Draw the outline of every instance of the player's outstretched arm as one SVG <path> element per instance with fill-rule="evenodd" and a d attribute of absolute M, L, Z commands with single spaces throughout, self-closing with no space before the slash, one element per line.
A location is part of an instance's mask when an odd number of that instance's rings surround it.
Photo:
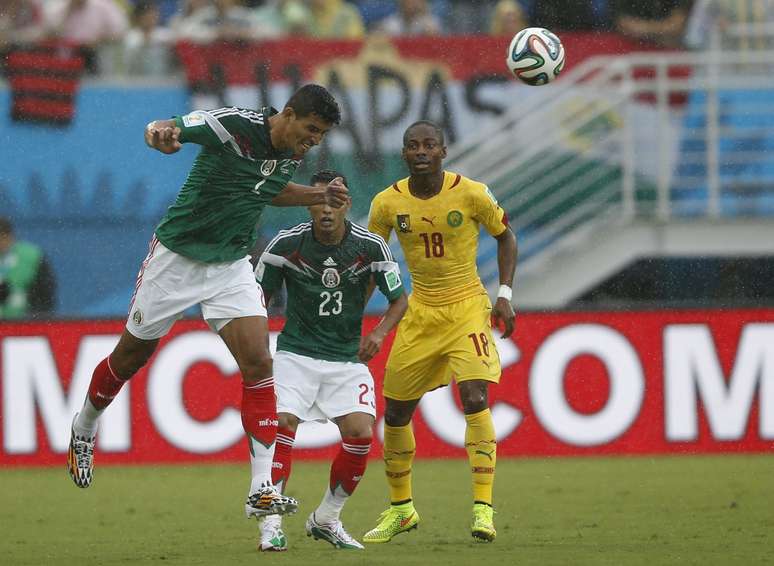
<path fill-rule="evenodd" d="M 167 154 L 175 153 L 181 149 L 182 144 L 179 140 L 181 130 L 176 125 L 174 120 L 158 120 L 149 123 L 146 127 L 144 132 L 145 142 L 148 146 L 161 152 Z"/>
<path fill-rule="evenodd" d="M 512 297 L 512 288 L 517 259 L 517 243 L 515 235 L 508 226 L 504 232 L 495 237 L 497 241 L 497 256 L 500 285 L 497 299 L 492 312 L 492 317 L 495 327 L 503 329 L 502 337 L 509 337 L 513 332 L 515 324 L 515 315 L 511 301 Z"/>
<path fill-rule="evenodd" d="M 377 354 L 380 349 L 384 339 L 389 333 L 398 323 L 406 312 L 408 304 L 405 292 L 391 302 L 379 324 L 368 334 L 361 338 L 358 354 L 359 359 L 365 363 L 369 361 Z"/>
<path fill-rule="evenodd" d="M 339 208 L 345 205 L 349 200 L 348 188 L 343 184 L 341 177 L 337 177 L 330 182 L 326 187 L 313 187 L 289 182 L 281 192 L 271 201 L 271 205 L 280 207 L 293 206 L 310 206 L 322 204 L 327 204 L 333 208 Z"/>

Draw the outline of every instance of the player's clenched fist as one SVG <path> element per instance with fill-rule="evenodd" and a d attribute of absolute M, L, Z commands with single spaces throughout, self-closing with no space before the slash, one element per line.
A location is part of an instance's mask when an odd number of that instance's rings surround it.
<path fill-rule="evenodd" d="M 341 177 L 336 177 L 327 185 L 325 194 L 326 204 L 334 208 L 339 208 L 345 205 L 349 202 L 349 196 L 347 187 L 344 185 Z"/>
<path fill-rule="evenodd" d="M 182 146 L 179 140 L 179 137 L 181 132 L 180 128 L 176 126 L 174 120 L 167 120 L 163 121 L 155 121 L 148 124 L 145 130 L 145 141 L 148 146 L 166 154 L 171 154 L 180 150 Z"/>

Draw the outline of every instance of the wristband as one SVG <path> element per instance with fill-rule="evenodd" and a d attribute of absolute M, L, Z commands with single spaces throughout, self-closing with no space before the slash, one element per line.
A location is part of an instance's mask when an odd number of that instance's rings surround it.
<path fill-rule="evenodd" d="M 510 303 L 512 299 L 512 288 L 507 285 L 500 285 L 497 296 L 499 298 L 504 298 Z"/>

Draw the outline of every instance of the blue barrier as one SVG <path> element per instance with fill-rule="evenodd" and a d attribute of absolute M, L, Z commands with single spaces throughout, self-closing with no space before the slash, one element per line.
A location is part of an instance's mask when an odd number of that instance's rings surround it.
<path fill-rule="evenodd" d="M 0 143 L 4 165 L 0 173 L 0 213 L 12 219 L 19 237 L 40 244 L 52 262 L 58 281 L 58 316 L 114 316 L 125 313 L 134 286 L 133 281 L 156 223 L 176 194 L 196 153 L 196 147 L 187 147 L 176 156 L 165 156 L 148 150 L 143 141 L 143 126 L 151 120 L 185 112 L 188 107 L 188 93 L 181 87 L 158 88 L 82 87 L 77 97 L 75 118 L 69 127 L 50 127 L 12 122 L 9 116 L 10 92 L 0 90 Z"/>
<path fill-rule="evenodd" d="M 720 211 L 722 216 L 767 216 L 774 215 L 774 114 L 770 110 L 774 92 L 767 90 L 734 90 L 718 92 L 718 125 L 721 132 L 718 142 L 718 172 L 720 184 Z M 703 132 L 707 125 L 706 117 L 707 94 L 703 91 L 690 92 L 683 122 L 683 133 L 686 137 L 681 142 L 680 151 L 684 158 L 678 160 L 675 177 L 677 181 L 695 179 L 672 190 L 673 210 L 677 216 L 692 216 L 706 213 L 708 193 L 707 181 L 706 144 L 704 135 L 695 136 L 694 131 Z M 756 159 L 744 158 L 751 155 L 761 156 Z"/>

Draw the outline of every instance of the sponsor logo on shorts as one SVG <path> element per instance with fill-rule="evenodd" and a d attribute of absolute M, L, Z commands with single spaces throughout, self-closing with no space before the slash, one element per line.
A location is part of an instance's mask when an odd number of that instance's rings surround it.
<path fill-rule="evenodd" d="M 396 216 L 396 220 L 397 226 L 399 231 L 403 233 L 411 233 L 410 219 L 410 215 L 406 214 L 399 214 Z"/>
<path fill-rule="evenodd" d="M 140 309 L 136 309 L 132 315 L 132 319 L 134 323 L 138 326 L 142 324 L 143 320 L 143 315 Z"/>
<path fill-rule="evenodd" d="M 334 288 L 339 286 L 340 282 L 340 276 L 338 272 L 335 268 L 326 268 L 323 272 L 321 278 L 322 284 L 327 288 Z"/>
<path fill-rule="evenodd" d="M 273 173 L 276 168 L 277 164 L 277 160 L 264 160 L 260 167 L 260 172 L 262 176 L 267 177 Z"/>
<path fill-rule="evenodd" d="M 457 210 L 453 210 L 448 213 L 447 218 L 447 222 L 450 227 L 455 228 L 460 226 L 463 222 L 463 214 Z"/>

